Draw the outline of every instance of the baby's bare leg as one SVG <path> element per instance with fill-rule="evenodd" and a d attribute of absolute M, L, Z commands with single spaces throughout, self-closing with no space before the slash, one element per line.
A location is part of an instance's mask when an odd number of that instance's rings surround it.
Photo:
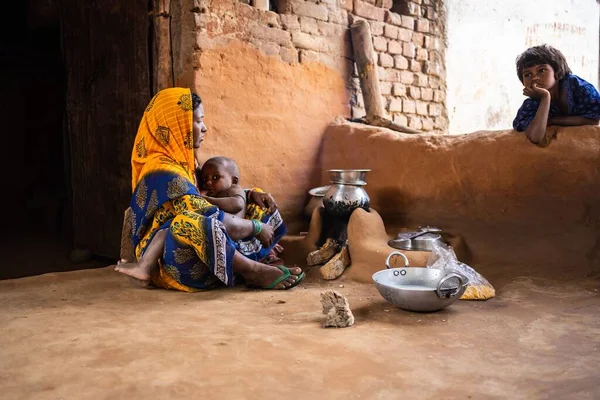
<path fill-rule="evenodd" d="M 122 273 L 138 280 L 142 283 L 148 284 L 153 274 L 157 271 L 159 266 L 158 261 L 164 250 L 164 246 L 166 239 L 167 229 L 162 230 L 157 232 L 151 242 L 139 262 L 125 263 L 119 264 L 115 267 L 115 271 Z"/>

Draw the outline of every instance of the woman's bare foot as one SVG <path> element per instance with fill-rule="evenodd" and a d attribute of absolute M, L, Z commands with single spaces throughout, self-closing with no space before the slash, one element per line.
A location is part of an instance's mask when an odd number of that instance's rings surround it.
<path fill-rule="evenodd" d="M 158 270 L 159 266 L 158 261 L 164 249 L 165 240 L 166 240 L 167 229 L 163 229 L 156 233 L 148 246 L 144 254 L 141 258 L 139 262 L 126 262 L 126 260 L 121 260 L 115 268 L 115 271 L 122 273 L 136 280 L 141 285 L 145 287 L 149 285 L 152 275 Z"/>
<path fill-rule="evenodd" d="M 125 260 L 121 260 L 114 269 L 118 272 L 122 273 L 127 276 L 134 279 L 136 283 L 146 286 L 149 285 L 151 277 L 151 269 L 145 266 L 138 262 L 134 262 L 130 263 Z"/>

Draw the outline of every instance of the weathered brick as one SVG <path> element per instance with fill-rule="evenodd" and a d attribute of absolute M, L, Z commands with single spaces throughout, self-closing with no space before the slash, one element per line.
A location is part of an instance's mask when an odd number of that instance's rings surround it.
<path fill-rule="evenodd" d="M 430 88 L 422 88 L 421 91 L 421 96 L 423 100 L 428 101 L 434 100 L 433 99 L 434 95 L 433 94 L 433 90 Z"/>
<path fill-rule="evenodd" d="M 412 37 L 412 42 L 418 47 L 423 47 L 424 34 L 417 32 L 413 32 Z"/>
<path fill-rule="evenodd" d="M 274 56 L 279 55 L 280 51 L 280 46 L 277 45 L 273 43 L 265 42 L 266 43 L 261 43 L 258 47 L 265 55 L 270 56 Z"/>
<path fill-rule="evenodd" d="M 430 76 L 429 78 L 428 76 L 428 86 L 433 89 L 437 89 L 440 88 L 441 84 L 441 82 L 440 78 L 434 76 Z"/>
<path fill-rule="evenodd" d="M 428 114 L 428 103 L 421 101 L 416 101 L 416 112 L 417 114 L 427 116 Z"/>
<path fill-rule="evenodd" d="M 289 31 L 298 30 L 300 29 L 300 25 L 298 16 L 289 14 L 282 14 L 281 17 L 281 22 L 283 29 Z"/>
<path fill-rule="evenodd" d="M 348 25 L 348 15 L 346 10 L 340 9 L 342 10 L 330 10 L 329 13 L 329 17 L 328 21 L 331 23 L 343 25 Z"/>
<path fill-rule="evenodd" d="M 395 57 L 394 55 L 395 68 L 402 70 L 404 70 L 408 69 L 409 65 L 409 63 L 408 59 L 407 59 L 401 55 L 396 55 Z"/>
<path fill-rule="evenodd" d="M 420 61 L 424 61 L 428 60 L 428 53 L 427 49 L 422 48 L 418 48 L 416 54 L 416 59 Z"/>
<path fill-rule="evenodd" d="M 379 53 L 379 65 L 385 67 L 393 67 L 394 65 L 394 60 L 392 56 L 386 53 Z"/>
<path fill-rule="evenodd" d="M 410 30 L 414 30 L 415 28 L 415 19 L 409 16 L 402 15 L 401 18 L 401 26 Z"/>
<path fill-rule="evenodd" d="M 386 11 L 385 14 L 385 21 L 389 24 L 400 26 L 402 25 L 402 20 L 400 15 L 396 13 L 388 11 Z"/>
<path fill-rule="evenodd" d="M 408 120 L 406 116 L 401 114 L 395 114 L 393 118 L 393 122 L 402 126 L 405 126 L 405 128 L 408 124 Z"/>
<path fill-rule="evenodd" d="M 427 132 L 428 131 L 432 131 L 434 127 L 434 123 L 432 119 L 428 118 L 421 118 L 422 124 L 422 130 Z"/>
<path fill-rule="evenodd" d="M 399 97 L 405 97 L 406 95 L 406 87 L 404 84 L 400 83 L 394 83 L 393 85 L 392 92 L 394 96 Z"/>
<path fill-rule="evenodd" d="M 423 45 L 423 47 L 429 50 L 433 49 L 434 45 L 434 38 L 431 36 L 424 36 Z"/>
<path fill-rule="evenodd" d="M 396 39 L 398 38 L 399 28 L 395 26 L 388 24 L 387 23 L 384 27 L 384 36 L 385 36 L 392 39 Z"/>
<path fill-rule="evenodd" d="M 415 57 L 415 46 L 414 44 L 409 42 L 410 43 L 403 43 L 403 46 L 402 55 L 408 58 L 412 58 L 411 59 Z"/>
<path fill-rule="evenodd" d="M 387 10 L 391 9 L 393 5 L 393 0 L 376 0 L 375 3 L 376 6 Z"/>
<path fill-rule="evenodd" d="M 382 95 L 390 95 L 392 90 L 392 83 L 390 82 L 379 82 L 379 84 L 380 90 Z"/>
<path fill-rule="evenodd" d="M 409 85 L 413 84 L 414 80 L 414 73 L 409 71 L 400 71 L 400 82 L 405 84 Z"/>
<path fill-rule="evenodd" d="M 417 87 L 411 86 L 409 87 L 408 88 L 408 95 L 413 99 L 417 100 L 421 98 L 421 89 Z"/>
<path fill-rule="evenodd" d="M 329 54 L 317 52 L 309 50 L 300 50 L 300 54 L 299 58 L 301 63 L 313 62 L 317 62 L 326 65 L 331 68 L 335 70 L 339 70 L 344 68 L 345 58 L 333 56 Z"/>
<path fill-rule="evenodd" d="M 297 63 L 299 60 L 298 52 L 296 49 L 292 48 L 280 48 L 280 54 L 279 54 L 282 60 L 282 61 L 290 63 Z"/>
<path fill-rule="evenodd" d="M 435 117 L 441 115 L 441 107 L 439 104 L 431 103 L 428 107 L 429 116 Z"/>
<path fill-rule="evenodd" d="M 404 113 L 408 114 L 412 114 L 416 113 L 416 102 L 413 100 L 407 99 L 403 99 L 403 107 Z"/>
<path fill-rule="evenodd" d="M 411 42 L 412 38 L 413 32 L 407 29 L 403 28 L 399 28 L 398 37 L 399 40 L 403 42 Z"/>
<path fill-rule="evenodd" d="M 290 33 L 286 31 L 262 26 L 254 26 L 250 32 L 252 37 L 258 39 L 263 40 L 267 42 L 272 42 L 278 44 L 282 46 L 290 47 L 291 44 L 290 39 Z"/>
<path fill-rule="evenodd" d="M 408 14 L 414 16 L 420 17 L 422 14 L 421 7 L 418 5 L 414 3 L 410 2 L 409 1 L 407 5 L 408 7 Z"/>
<path fill-rule="evenodd" d="M 441 74 L 441 66 L 437 63 L 432 62 L 428 61 L 424 61 L 424 73 L 431 75 L 438 76 L 442 75 Z"/>
<path fill-rule="evenodd" d="M 313 34 L 317 34 L 318 30 L 317 24 L 317 20 L 313 18 L 302 16 L 299 19 L 301 31 L 306 33 Z"/>
<path fill-rule="evenodd" d="M 292 7 L 293 13 L 300 16 L 304 16 L 326 21 L 328 20 L 328 10 L 326 6 L 321 4 L 315 4 L 299 0 L 297 0 L 292 3 Z"/>
<path fill-rule="evenodd" d="M 384 32 L 384 23 L 377 21 L 368 21 L 369 25 L 370 25 L 371 33 L 374 36 L 383 36 Z"/>
<path fill-rule="evenodd" d="M 426 9 L 425 16 L 430 20 L 437 20 L 437 13 L 433 7 L 431 6 L 427 6 Z"/>
<path fill-rule="evenodd" d="M 387 47 L 388 45 L 387 40 L 383 37 L 373 37 L 373 46 L 376 51 L 387 51 Z"/>
<path fill-rule="evenodd" d="M 343 36 L 344 31 L 348 29 L 344 26 L 337 24 L 321 21 L 317 21 L 318 33 L 323 36 L 332 37 L 338 37 Z"/>
<path fill-rule="evenodd" d="M 352 12 L 354 3 L 353 0 L 339 0 L 340 8 L 345 10 L 349 12 Z"/>
<path fill-rule="evenodd" d="M 409 127 L 416 130 L 421 130 L 422 128 L 422 124 L 421 119 L 415 116 L 409 116 L 408 119 L 408 127 Z"/>
<path fill-rule="evenodd" d="M 429 33 L 429 20 L 425 19 L 418 19 L 416 22 L 416 30 L 419 32 L 425 33 Z"/>
<path fill-rule="evenodd" d="M 395 40 L 389 40 L 388 43 L 388 52 L 391 54 L 402 54 L 403 50 L 402 43 L 399 42 Z"/>
<path fill-rule="evenodd" d="M 421 72 L 422 68 L 420 62 L 416 60 L 412 59 L 414 60 L 410 60 L 410 70 L 414 72 Z"/>
<path fill-rule="evenodd" d="M 377 74 L 380 81 L 387 81 L 387 69 L 383 67 L 379 66 L 377 68 Z"/>
<path fill-rule="evenodd" d="M 398 98 L 392 98 L 389 104 L 388 112 L 401 112 L 402 110 L 402 99 Z"/>
<path fill-rule="evenodd" d="M 422 87 L 427 87 L 429 78 L 427 75 L 420 73 L 416 73 L 416 82 L 417 86 Z"/>
<path fill-rule="evenodd" d="M 436 62 L 442 64 L 443 64 L 442 56 L 440 52 L 435 50 L 430 50 L 429 53 L 429 61 Z"/>
<path fill-rule="evenodd" d="M 445 94 L 443 91 L 439 90 L 435 90 L 433 96 L 433 101 L 438 102 L 436 103 L 441 103 L 445 101 Z"/>
<path fill-rule="evenodd" d="M 434 123 L 434 128 L 441 130 L 446 130 L 448 126 L 448 122 L 447 119 L 441 116 L 439 116 L 435 118 Z"/>
<path fill-rule="evenodd" d="M 300 32 L 292 32 L 292 42 L 297 48 L 302 49 L 317 51 L 319 52 L 328 51 L 329 47 L 329 43 L 327 38 L 321 37 L 317 37 L 313 36 Z M 307 57 L 311 57 L 308 54 Z"/>
<path fill-rule="evenodd" d="M 400 71 L 395 70 L 390 68 L 385 68 L 385 73 L 386 79 L 384 80 L 391 82 L 399 82 L 400 80 Z"/>
<path fill-rule="evenodd" d="M 379 21 L 384 21 L 385 10 L 379 8 L 360 0 L 354 0 L 354 13 L 359 16 L 364 18 Z"/>

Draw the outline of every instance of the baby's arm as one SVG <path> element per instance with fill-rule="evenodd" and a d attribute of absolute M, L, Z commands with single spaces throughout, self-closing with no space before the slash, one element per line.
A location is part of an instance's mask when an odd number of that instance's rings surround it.
<path fill-rule="evenodd" d="M 208 202 L 218 207 L 222 210 L 231 214 L 236 214 L 240 212 L 246 208 L 246 198 L 244 190 L 238 186 L 234 185 L 229 189 L 219 193 L 219 197 L 203 196 Z"/>

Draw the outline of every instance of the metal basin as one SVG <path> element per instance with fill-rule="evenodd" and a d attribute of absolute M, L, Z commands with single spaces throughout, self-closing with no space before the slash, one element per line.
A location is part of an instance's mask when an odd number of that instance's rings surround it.
<path fill-rule="evenodd" d="M 468 284 L 468 279 L 459 274 L 446 272 L 442 270 L 426 268 L 409 268 L 407 259 L 402 253 L 392 252 L 386 260 L 386 270 L 376 272 L 372 277 L 379 292 L 386 300 L 400 308 L 411 311 L 422 312 L 431 312 L 446 308 L 462 296 Z M 394 254 L 405 258 L 405 268 L 390 268 L 389 261 Z"/>
<path fill-rule="evenodd" d="M 371 171 L 370 169 L 349 169 L 347 170 L 337 169 L 328 170 L 330 177 L 330 181 L 333 183 L 349 184 L 358 185 L 366 185 L 366 177 L 367 173 Z"/>

